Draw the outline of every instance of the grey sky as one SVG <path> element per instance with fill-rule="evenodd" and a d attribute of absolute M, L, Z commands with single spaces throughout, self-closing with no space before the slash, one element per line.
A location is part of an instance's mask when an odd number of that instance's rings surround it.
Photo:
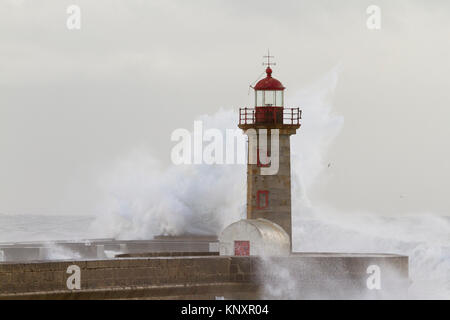
<path fill-rule="evenodd" d="M 248 86 L 262 72 L 261 57 L 269 46 L 276 59 L 274 74 L 288 89 L 287 94 L 307 85 L 335 66 L 341 66 L 338 84 L 333 100 L 334 110 L 345 117 L 344 127 L 328 154 L 331 166 L 311 194 L 314 200 L 323 202 L 342 210 L 368 210 L 382 214 L 424 212 L 449 213 L 450 150 L 449 146 L 450 88 L 448 79 L 450 72 L 450 4 L 445 1 L 157 1 L 5 0 L 0 3 L 0 213 L 43 213 L 66 214 L 94 212 L 97 200 L 95 184 L 98 173 L 137 146 L 145 145 L 164 162 L 170 162 L 170 133 L 177 127 L 191 128 L 194 118 L 200 114 L 216 112 L 220 107 L 237 108 L 249 103 Z M 82 12 L 82 27 L 79 32 L 66 29 L 66 7 L 71 4 L 80 5 Z M 366 29 L 366 9 L 371 3 L 382 8 L 382 28 L 378 32 Z"/>

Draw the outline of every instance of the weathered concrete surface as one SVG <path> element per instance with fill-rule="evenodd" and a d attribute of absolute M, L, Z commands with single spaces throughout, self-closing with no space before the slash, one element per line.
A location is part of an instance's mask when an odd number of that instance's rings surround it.
<path fill-rule="evenodd" d="M 137 253 L 119 254 L 114 257 L 118 258 L 122 258 L 141 257 L 177 257 L 198 256 L 218 256 L 220 252 L 148 252 L 146 253 Z"/>
<path fill-rule="evenodd" d="M 140 258 L 82 261 L 70 261 L 10 263 L 0 263 L 0 297 L 6 298 L 23 297 L 29 298 L 34 297 L 39 298 L 51 296 L 55 298 L 73 297 L 88 298 L 92 295 L 93 298 L 110 297 L 121 298 L 140 297 L 144 294 L 152 298 L 162 298 L 166 296 L 179 296 L 187 295 L 192 298 L 214 293 L 223 293 L 224 288 L 229 288 L 231 294 L 236 287 L 235 283 L 240 284 L 238 292 L 244 291 L 245 287 L 254 288 L 253 284 L 249 282 L 249 273 L 243 274 L 239 266 L 240 262 L 230 257 L 222 258 L 212 257 L 188 257 Z M 77 265 L 81 270 L 81 290 L 68 290 L 66 283 L 69 276 L 66 271 L 70 265 Z M 186 286 L 192 289 L 186 290 Z M 121 297 L 120 291 L 124 291 Z"/>
<path fill-rule="evenodd" d="M 67 256 L 83 259 L 101 259 L 106 258 L 108 252 L 115 252 L 115 254 L 129 254 L 145 252 L 203 252 L 218 251 L 217 237 L 213 236 L 181 236 L 179 237 L 157 237 L 152 240 L 125 240 L 103 239 L 90 239 L 79 241 L 30 242 L 12 243 L 0 243 L 0 261 L 24 261 L 47 260 L 52 260 L 53 252 L 63 250 Z"/>
<path fill-rule="evenodd" d="M 0 299 L 7 299 L 120 299 L 146 298 L 153 299 L 187 298 L 192 299 L 213 299 L 217 296 L 228 298 L 245 299 L 270 298 L 377 298 L 404 297 L 408 286 L 408 257 L 392 255 L 305 254 L 295 254 L 289 257 L 281 257 L 264 259 L 257 257 L 234 257 L 226 256 L 129 258 L 102 260 L 62 261 L 10 263 L 4 262 L 0 263 Z M 368 290 L 366 283 L 368 278 L 367 269 L 371 265 L 378 265 L 381 271 L 381 290 Z M 67 268 L 72 265 L 77 265 L 81 271 L 81 288 L 77 290 L 68 290 L 66 284 L 68 277 Z"/>
<path fill-rule="evenodd" d="M 406 299 L 409 283 L 408 257 L 388 254 L 351 254 L 329 253 L 295 253 L 288 257 L 282 257 L 262 259 L 256 266 L 257 269 L 253 271 L 265 284 L 260 293 L 261 297 L 268 298 L 307 299 Z M 379 278 L 380 289 L 372 288 L 374 276 Z M 372 269 L 378 268 L 379 273 L 374 275 Z"/>
<path fill-rule="evenodd" d="M 0 296 L 0 300 L 77 300 L 104 300 L 108 299 L 127 300 L 134 300 L 138 299 L 143 300 L 214 300 L 219 297 L 221 298 L 225 295 L 229 298 L 243 300 L 255 299 L 255 293 L 259 290 L 259 286 L 246 282 L 232 282 L 228 283 L 199 284 L 143 286 L 126 286 L 115 288 L 98 289 L 73 291 L 59 291 L 13 294 L 5 296 Z"/>

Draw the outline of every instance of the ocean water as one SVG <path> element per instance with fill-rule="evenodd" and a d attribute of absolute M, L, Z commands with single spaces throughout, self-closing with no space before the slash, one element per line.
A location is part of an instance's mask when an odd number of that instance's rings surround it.
<path fill-rule="evenodd" d="M 0 242 L 17 242 L 40 241 L 65 240 L 76 240 L 90 238 L 95 235 L 89 230 L 94 217 L 88 216 L 44 215 L 14 215 L 0 214 Z"/>

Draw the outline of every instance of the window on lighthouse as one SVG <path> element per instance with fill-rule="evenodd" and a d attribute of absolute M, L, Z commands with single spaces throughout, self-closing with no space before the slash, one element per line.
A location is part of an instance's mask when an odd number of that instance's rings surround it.
<path fill-rule="evenodd" d="M 264 96 L 264 91 L 256 91 L 256 106 L 264 106 L 264 98 L 263 100 Z"/>
<path fill-rule="evenodd" d="M 264 91 L 264 102 L 265 106 L 275 106 L 275 92 L 273 91 Z"/>
<path fill-rule="evenodd" d="M 283 107 L 283 91 L 279 90 L 277 91 L 275 91 L 275 106 L 282 107 Z"/>
<path fill-rule="evenodd" d="M 256 204 L 257 204 L 256 208 L 259 209 L 264 209 L 268 208 L 268 203 L 269 191 L 267 190 L 258 190 L 256 196 Z"/>
<path fill-rule="evenodd" d="M 256 93 L 256 106 L 261 107 L 265 106 L 270 107 L 283 107 L 283 91 L 281 90 L 257 90 Z"/>

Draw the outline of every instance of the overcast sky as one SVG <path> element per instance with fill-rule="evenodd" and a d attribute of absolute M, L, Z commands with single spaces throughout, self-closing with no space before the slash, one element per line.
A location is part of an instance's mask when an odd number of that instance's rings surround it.
<path fill-rule="evenodd" d="M 344 117 L 345 124 L 326 157 L 332 165 L 327 175 L 310 196 L 341 210 L 365 210 L 382 214 L 429 212 L 450 214 L 450 125 L 450 41 L 450 1 L 348 1 L 242 1 L 70 0 L 1 0 L 0 5 L 0 213 L 25 214 L 69 214 L 94 212 L 97 200 L 95 182 L 100 171 L 135 147 L 145 145 L 166 164 L 170 159 L 170 134 L 176 127 L 192 128 L 193 119 L 201 114 L 213 114 L 220 108 L 238 108 L 249 102 L 248 86 L 263 71 L 262 58 L 268 47 L 276 57 L 275 75 L 288 87 L 288 94 L 312 83 L 335 66 L 340 65 L 339 81 L 333 99 L 334 111 Z M 373 31 L 366 27 L 366 7 L 377 4 L 382 10 L 381 30 Z M 66 26 L 67 8 L 72 3 L 81 7 L 81 31 L 69 31 Z"/>

